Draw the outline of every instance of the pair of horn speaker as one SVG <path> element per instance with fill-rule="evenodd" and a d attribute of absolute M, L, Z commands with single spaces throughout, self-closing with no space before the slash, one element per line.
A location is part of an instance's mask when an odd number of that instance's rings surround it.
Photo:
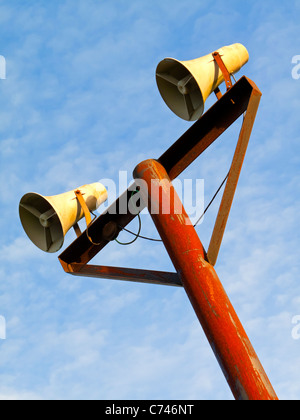
<path fill-rule="evenodd" d="M 204 106 L 207 99 L 224 80 L 223 74 L 211 53 L 200 58 L 188 61 L 181 61 L 171 58 L 167 58 L 160 62 L 156 71 L 156 79 L 158 88 L 163 99 L 170 109 L 178 116 L 187 121 L 194 121 L 200 118 L 204 111 Z M 249 55 L 247 49 L 241 44 L 234 44 L 217 50 L 230 74 L 235 74 L 249 61 Z"/>
<path fill-rule="evenodd" d="M 192 121 L 199 119 L 203 113 L 205 102 L 210 95 L 224 80 L 223 74 L 211 53 L 198 59 L 187 61 L 179 61 L 168 57 L 159 63 L 156 73 L 157 85 L 162 97 L 171 110 L 177 115 L 185 120 Z M 35 193 L 28 193 L 21 200 L 19 208 L 21 222 L 26 233 L 33 243 L 45 252 L 56 252 L 62 247 L 66 233 L 85 215 L 74 190 L 69 192 L 55 196 L 46 197 Z M 217 50 L 220 55 L 229 73 L 233 74 L 239 71 L 243 65 L 247 63 L 249 56 L 248 52 L 242 44 L 234 44 Z M 96 210 L 107 198 L 107 192 L 104 186 L 99 183 L 83 185 L 79 189 L 90 211 Z"/>
<path fill-rule="evenodd" d="M 62 247 L 66 233 L 80 220 L 84 217 L 84 212 L 76 196 L 75 191 L 80 191 L 89 210 L 94 212 L 107 198 L 107 191 L 101 183 L 94 183 L 82 186 L 77 189 L 59 195 L 51 196 L 45 196 L 35 193 L 29 193 L 23 196 L 20 202 L 19 209 L 20 220 L 27 235 L 34 244 L 43 251 L 50 253 L 56 252 Z"/>

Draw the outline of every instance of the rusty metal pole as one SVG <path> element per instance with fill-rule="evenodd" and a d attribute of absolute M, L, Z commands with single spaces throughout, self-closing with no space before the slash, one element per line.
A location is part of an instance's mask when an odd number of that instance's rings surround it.
<path fill-rule="evenodd" d="M 165 169 L 160 163 L 154 160 L 148 160 L 139 164 L 134 171 L 134 178 L 146 181 L 141 183 L 141 196 L 148 209 L 189 298 L 224 374 L 235 398 L 241 400 L 274 400 L 278 399 L 267 376 L 221 283 L 213 267 L 205 259 L 205 252 L 201 242 L 193 226 L 188 217 Z"/>

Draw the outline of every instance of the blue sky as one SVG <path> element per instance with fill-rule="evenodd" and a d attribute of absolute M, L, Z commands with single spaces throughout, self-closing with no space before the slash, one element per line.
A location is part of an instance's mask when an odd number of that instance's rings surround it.
<path fill-rule="evenodd" d="M 1 208 L 0 229 L 0 316 L 6 319 L 6 340 L 0 340 L 0 399 L 232 399 L 231 393 L 186 296 L 182 289 L 71 277 L 64 273 L 55 255 L 44 254 L 28 240 L 19 222 L 18 203 L 23 194 L 33 191 L 46 195 L 59 194 L 84 184 L 108 178 L 118 183 L 119 171 L 128 171 L 129 177 L 137 163 L 146 158 L 158 157 L 191 125 L 172 114 L 160 97 L 155 80 L 155 69 L 159 61 L 168 56 L 183 60 L 199 57 L 238 41 L 247 47 L 251 59 L 241 72 L 256 82 L 263 95 L 216 270 L 280 399 L 300 399 L 300 341 L 292 338 L 292 318 L 300 314 L 299 221 L 299 131 L 300 81 L 292 78 L 293 57 L 300 54 L 299 45 L 300 0 L 265 1 L 143 0 L 63 0 L 41 1 L 1 0 L 0 5 L 0 54 L 6 58 L 6 80 L 0 80 L 0 152 Z M 240 125 L 240 120 L 184 173 L 183 177 L 204 179 L 206 204 L 228 171 Z M 94 259 L 99 264 L 174 271 L 162 245 L 139 240 L 129 248 L 113 243 Z M 198 230 L 201 239 L 207 247 L 218 206 L 217 200 Z M 157 236 L 149 215 L 142 215 L 144 234 Z M 65 246 L 76 238 L 71 231 L 66 238 Z M 132 239 L 123 233 L 119 240 Z M 136 220 L 129 227 L 137 230 Z M 209 98 L 206 110 L 215 99 Z"/>

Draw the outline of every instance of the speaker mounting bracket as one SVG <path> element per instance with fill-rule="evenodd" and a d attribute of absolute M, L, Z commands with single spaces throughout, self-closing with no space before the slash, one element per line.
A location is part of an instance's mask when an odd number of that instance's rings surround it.
<path fill-rule="evenodd" d="M 230 73 L 227 68 L 219 52 L 218 53 L 217 51 L 212 54 L 214 59 L 219 67 L 223 75 L 227 89 L 228 90 L 233 86 Z"/>
<path fill-rule="evenodd" d="M 212 54 L 212 55 L 215 61 L 219 67 L 223 75 L 225 82 L 227 90 L 228 91 L 233 85 L 231 78 L 230 72 L 228 70 L 222 58 L 222 57 L 218 51 L 217 51 Z M 220 87 L 217 87 L 214 92 L 217 98 L 218 99 L 219 99 L 223 96 L 219 88 Z"/>
<path fill-rule="evenodd" d="M 236 83 L 157 160 L 165 168 L 171 180 L 175 179 L 234 123 L 240 116 L 244 115 L 243 124 L 227 181 L 219 211 L 206 257 L 208 262 L 213 266 L 215 265 L 221 244 L 245 155 L 261 97 L 261 93 L 253 81 L 244 76 Z M 138 215 L 128 211 L 124 213 L 124 202 L 129 210 L 129 202 L 132 196 L 132 191 L 136 189 L 136 185 L 131 185 L 104 213 L 89 224 L 88 229 L 79 236 L 58 258 L 65 272 L 78 276 L 117 279 L 118 280 L 136 281 L 155 284 L 166 284 L 180 287 L 181 282 L 177 273 L 169 273 L 153 271 L 89 265 L 90 261 Z M 114 229 L 111 237 L 107 236 L 106 228 L 111 225 Z"/>

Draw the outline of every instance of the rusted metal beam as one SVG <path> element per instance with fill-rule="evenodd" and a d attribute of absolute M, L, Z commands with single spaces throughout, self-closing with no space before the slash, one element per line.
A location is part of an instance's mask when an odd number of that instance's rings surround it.
<path fill-rule="evenodd" d="M 217 139 L 246 111 L 253 90 L 258 89 L 254 82 L 244 76 L 227 92 L 186 132 L 157 160 L 164 166 L 171 180 L 175 179 Z"/>
<path fill-rule="evenodd" d="M 84 266 L 76 264 L 69 264 L 67 272 L 73 275 L 79 276 L 108 279 L 113 280 L 127 281 L 151 284 L 160 285 L 182 287 L 182 283 L 177 273 L 173 273 L 158 271 L 134 269 L 130 268 L 99 266 L 88 264 Z"/>
<path fill-rule="evenodd" d="M 223 133 L 234 122 L 246 111 L 252 92 L 258 88 L 249 78 L 243 77 L 227 92 L 186 132 L 157 160 L 164 166 L 171 180 L 175 179 L 179 175 Z M 89 226 L 88 233 L 94 244 L 89 239 L 85 231 L 58 257 L 65 269 L 68 264 L 75 263 L 85 265 L 109 243 L 110 239 L 103 233 L 108 223 L 113 223 L 117 234 L 135 218 L 137 214 L 131 214 L 128 210 L 128 203 L 136 187 L 133 184 L 129 189 L 122 194 L 108 209 Z"/>
<path fill-rule="evenodd" d="M 138 165 L 134 172 L 134 178 L 145 180 L 148 187 L 145 191 L 142 187 L 140 193 L 149 211 L 159 233 L 198 318 L 225 376 L 235 398 L 242 400 L 277 400 L 276 394 L 227 295 L 212 265 L 205 260 L 205 252 L 202 244 L 194 228 L 187 215 L 166 171 L 160 163 L 151 159 Z M 169 213 L 165 214 L 162 210 L 164 202 L 168 202 L 171 195 L 173 204 Z M 159 183 L 160 188 L 152 188 L 153 179 Z M 155 211 L 151 211 L 154 205 Z"/>
<path fill-rule="evenodd" d="M 262 94 L 261 93 L 258 88 L 252 90 L 250 99 L 244 118 L 236 149 L 234 155 L 228 177 L 218 213 L 207 253 L 208 260 L 210 264 L 215 265 L 217 260 L 229 215 L 233 201 L 243 163 L 257 112 Z"/>

